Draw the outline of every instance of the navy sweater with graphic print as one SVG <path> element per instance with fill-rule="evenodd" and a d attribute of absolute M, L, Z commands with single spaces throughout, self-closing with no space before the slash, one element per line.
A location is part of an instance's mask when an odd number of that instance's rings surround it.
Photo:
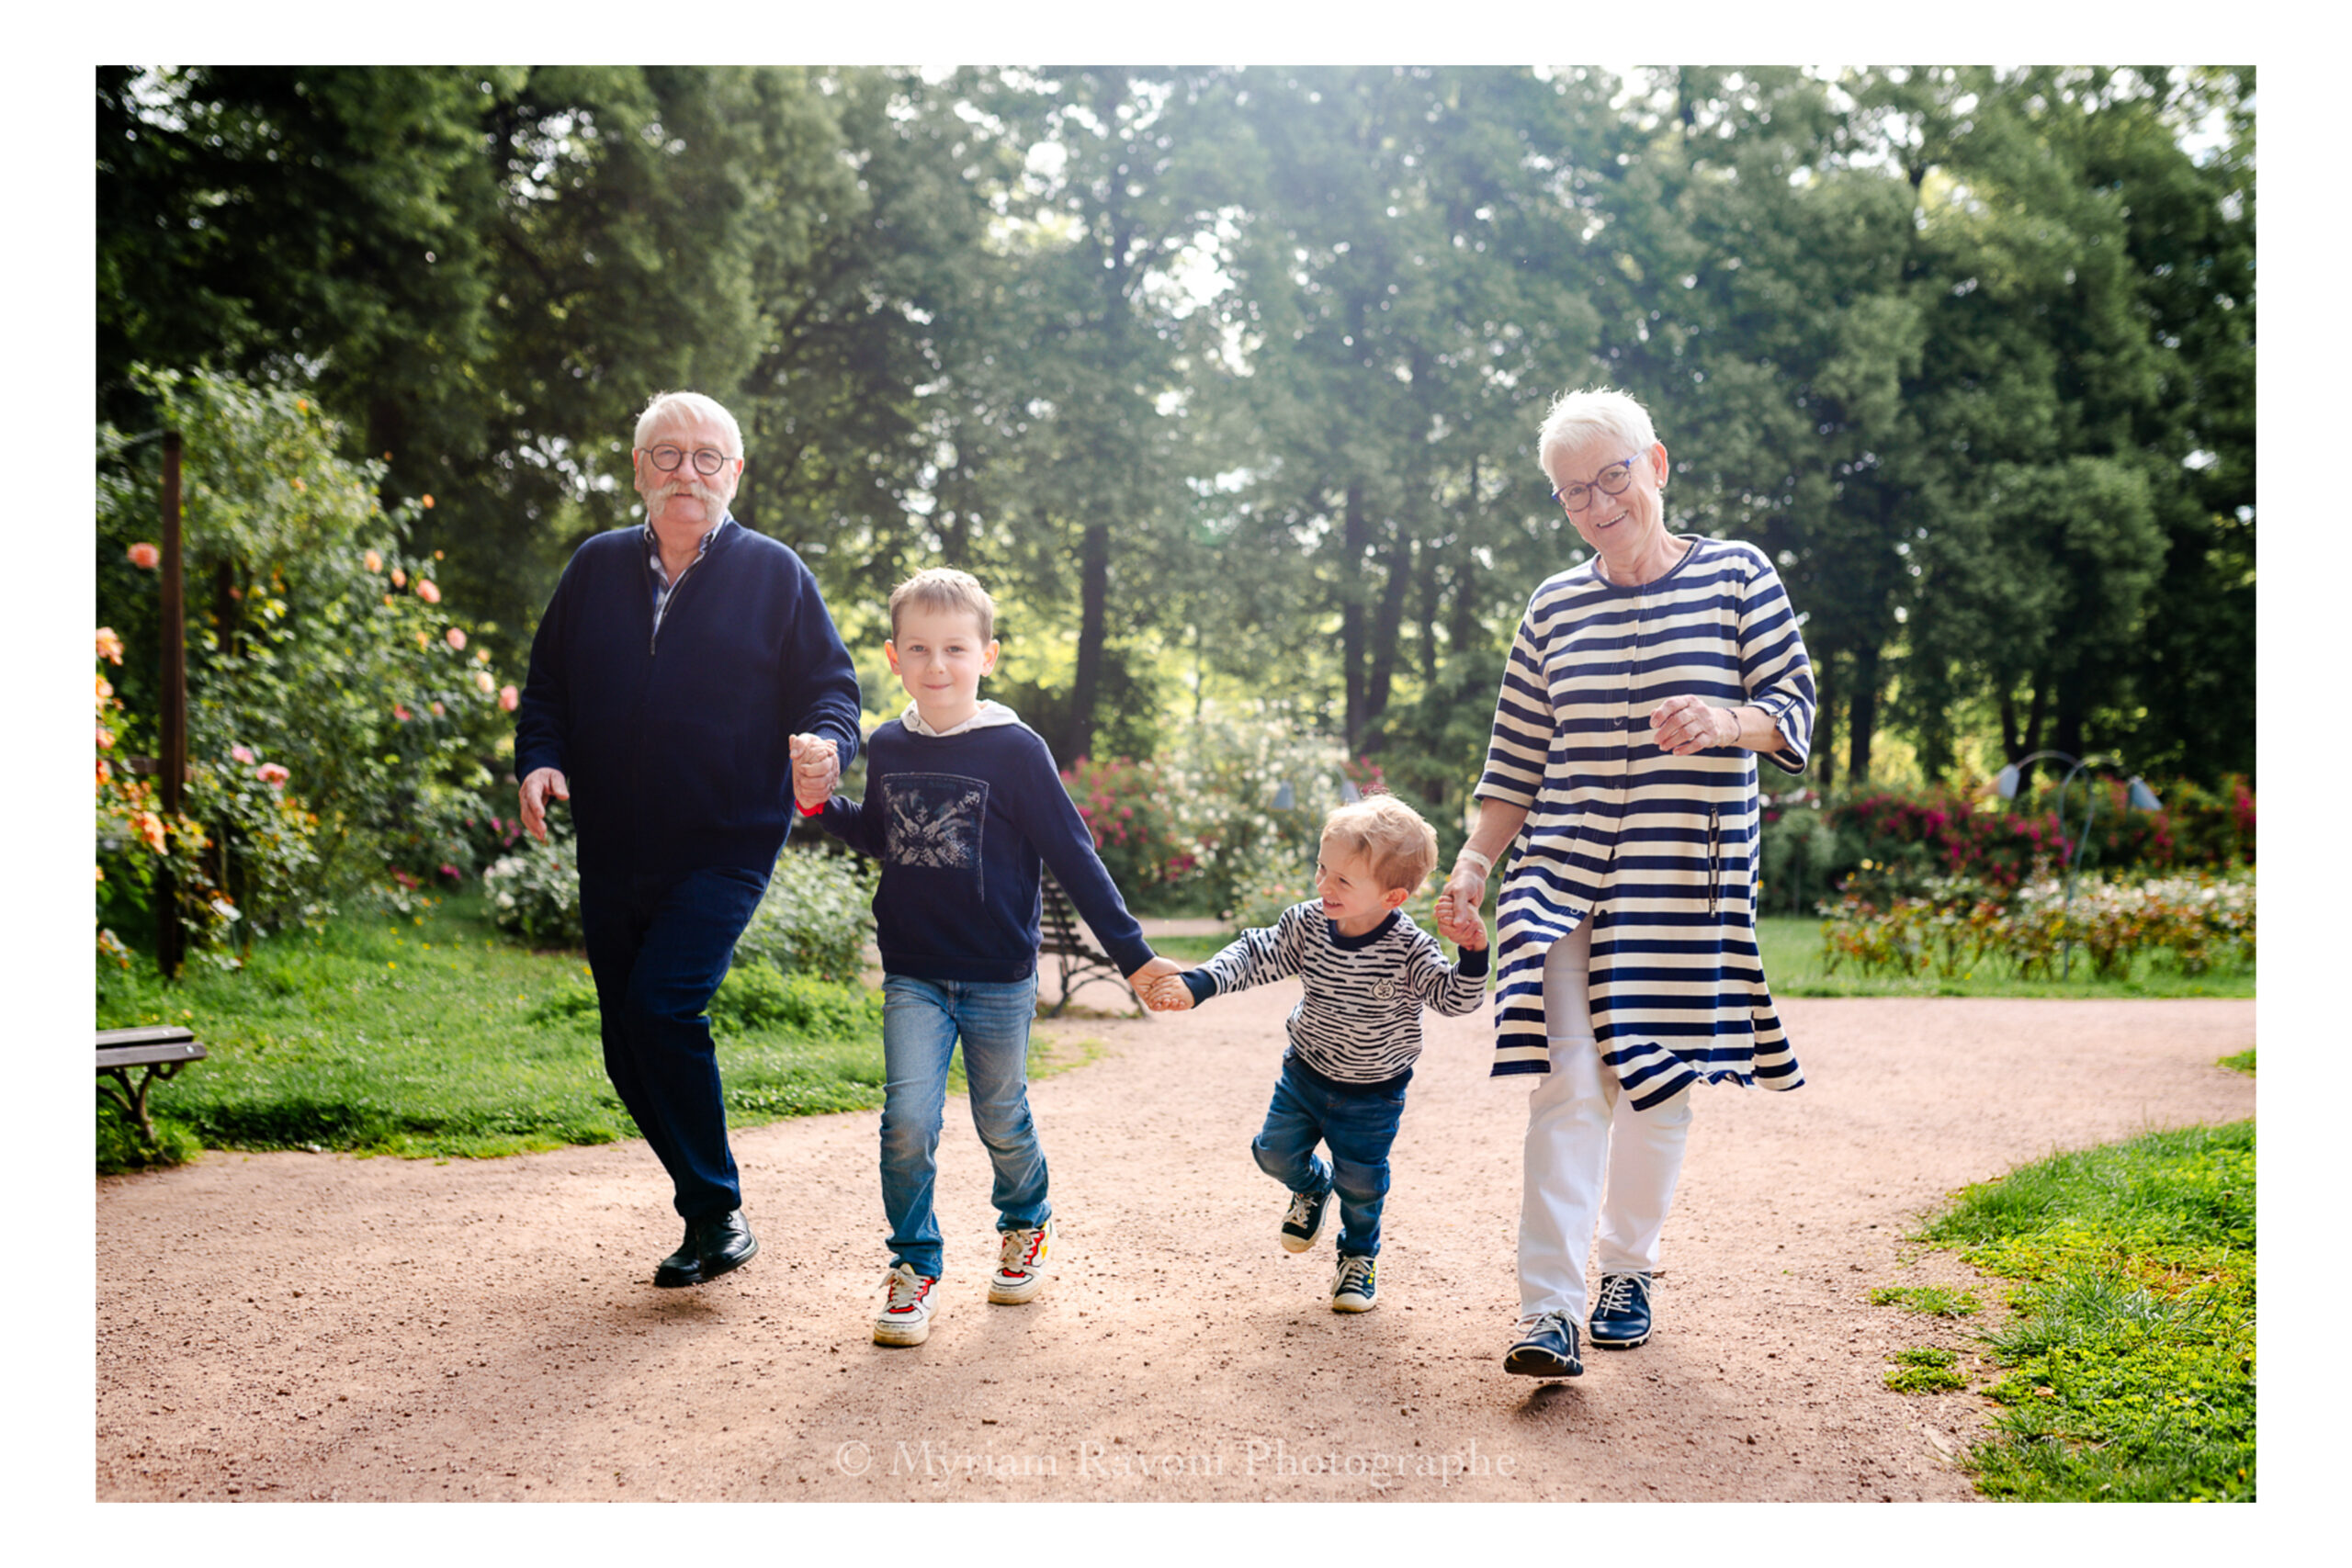
<path fill-rule="evenodd" d="M 829 831 L 884 863 L 874 906 L 883 965 L 889 974 L 944 981 L 1002 983 L 1024 980 L 1035 972 L 1041 921 L 1041 864 L 1049 867 L 1086 922 L 1124 973 L 1133 974 L 1154 955 L 1097 854 L 1089 830 L 1065 789 L 1047 745 L 1035 732 L 1017 721 L 942 736 L 919 736 L 896 718 L 879 726 L 866 741 L 866 786 L 862 804 L 836 795 L 819 819 Z"/>
<path fill-rule="evenodd" d="M 574 553 L 537 629 L 516 716 L 516 777 L 550 766 L 567 775 L 582 875 L 673 876 L 705 868 L 740 868 L 768 875 L 795 818 L 787 739 L 801 731 L 833 739 L 844 766 L 857 752 L 859 694 L 854 666 L 807 566 L 787 547 L 729 519 L 721 521 L 702 556 L 679 577 L 657 631 L 642 529 L 635 526 L 594 536 Z"/>

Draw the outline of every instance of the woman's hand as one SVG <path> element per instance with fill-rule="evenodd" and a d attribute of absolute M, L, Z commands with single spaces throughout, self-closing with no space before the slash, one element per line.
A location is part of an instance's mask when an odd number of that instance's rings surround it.
<path fill-rule="evenodd" d="M 1736 711 L 1714 707 L 1697 696 L 1682 695 L 1668 698 L 1652 710 L 1649 718 L 1655 742 L 1662 751 L 1679 756 L 1736 744 L 1741 731 Z"/>
<path fill-rule="evenodd" d="M 1484 901 L 1487 877 L 1471 858 L 1460 859 L 1436 900 L 1435 914 L 1440 932 L 1458 946 L 1485 946 L 1485 933 L 1479 912 Z"/>

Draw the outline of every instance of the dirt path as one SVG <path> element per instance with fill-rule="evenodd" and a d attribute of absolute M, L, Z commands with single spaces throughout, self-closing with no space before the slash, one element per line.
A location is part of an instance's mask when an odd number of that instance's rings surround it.
<path fill-rule="evenodd" d="M 1360 1317 L 1329 1312 L 1327 1256 L 1289 1257 L 1274 1242 L 1282 1196 L 1250 1161 L 1295 986 L 1274 986 L 1174 1018 L 1057 1025 L 1103 1046 L 1096 1064 L 1038 1082 L 1033 1098 L 1053 1170 L 1064 1270 L 1025 1308 L 984 1303 L 993 1238 L 985 1155 L 952 1101 L 939 1184 L 949 1273 L 930 1344 L 886 1351 L 867 1336 L 884 1261 L 873 1111 L 772 1124 L 736 1137 L 760 1258 L 708 1288 L 656 1292 L 650 1265 L 676 1241 L 662 1172 L 640 1143 L 480 1163 L 217 1154 L 186 1168 L 96 1183 L 96 1496 L 100 1499 L 1001 1499 L 1965 1500 L 1972 1491 L 1948 1461 L 1979 1419 L 1973 1397 L 1901 1398 L 1880 1384 L 1885 1355 L 1934 1332 L 1864 1297 L 1901 1274 L 1897 1240 L 1947 1190 L 2044 1154 L 2164 1126 L 2251 1116 L 2255 1085 L 2213 1063 L 2254 1042 L 2252 1002 L 1789 1001 L 1783 1007 L 1811 1085 L 1794 1095 L 1703 1090 L 1647 1348 L 1592 1357 L 1580 1381 L 1540 1385 L 1505 1375 L 1524 1089 L 1488 1077 L 1486 1023 L 1434 1019 L 1395 1154 L 1379 1310 Z"/>

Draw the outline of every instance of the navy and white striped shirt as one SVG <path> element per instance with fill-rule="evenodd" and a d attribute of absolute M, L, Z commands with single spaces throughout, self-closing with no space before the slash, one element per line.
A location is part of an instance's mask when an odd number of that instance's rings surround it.
<path fill-rule="evenodd" d="M 1534 592 L 1505 665 L 1486 769 L 1475 793 L 1529 811 L 1497 902 L 1497 1075 L 1550 1070 L 1542 972 L 1549 945 L 1591 921 L 1590 1011 L 1603 1062 L 1642 1111 L 1702 1080 L 1793 1089 L 1804 1079 L 1767 985 L 1754 931 L 1760 800 L 1756 754 L 1730 746 L 1678 757 L 1658 748 L 1647 715 L 1668 696 L 1691 694 L 1717 706 L 1756 705 L 1773 719 L 1785 744 L 1766 759 L 1791 773 L 1804 769 L 1817 698 L 1796 615 L 1772 566 L 1753 545 L 1700 537 L 1674 569 L 1644 585 L 1612 584 L 1589 562 L 1549 579 Z"/>
<path fill-rule="evenodd" d="M 1287 1020 L 1290 1053 L 1324 1077 L 1344 1084 L 1374 1084 L 1394 1078 L 1409 1069 L 1422 1049 L 1421 1013 L 1425 1006 L 1450 1017 L 1468 1014 L 1483 1004 L 1487 964 L 1486 949 L 1464 950 L 1458 964 L 1448 964 L 1437 941 L 1397 909 L 1363 937 L 1341 936 L 1317 899 L 1286 908 L 1272 928 L 1251 928 L 1204 964 L 1182 976 L 1196 1001 L 1295 975 L 1304 982 L 1305 994 Z"/>

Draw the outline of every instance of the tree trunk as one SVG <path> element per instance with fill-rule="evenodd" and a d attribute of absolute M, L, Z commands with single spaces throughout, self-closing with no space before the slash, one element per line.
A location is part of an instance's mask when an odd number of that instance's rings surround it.
<path fill-rule="evenodd" d="M 1405 603 L 1410 581 L 1409 546 L 1399 538 L 1385 554 L 1386 574 L 1372 631 L 1369 671 L 1366 682 L 1365 733 L 1358 747 L 1359 754 L 1367 754 L 1379 745 L 1378 730 L 1388 705 L 1398 658 Z"/>
<path fill-rule="evenodd" d="M 1837 720 L 1834 700 L 1838 685 L 1835 653 L 1826 650 L 1815 665 L 1816 687 L 1816 716 L 1813 756 L 1818 774 L 1819 787 L 1826 795 L 1833 786 L 1836 773 L 1835 752 Z"/>
<path fill-rule="evenodd" d="M 1363 561 L 1369 540 L 1362 479 L 1351 479 L 1346 491 L 1340 558 L 1341 626 L 1345 745 L 1350 756 L 1359 754 L 1365 726 L 1367 707 L 1365 638 L 1366 634 L 1363 583 Z"/>
<path fill-rule="evenodd" d="M 1858 651 L 1854 659 L 1855 673 L 1850 702 L 1848 777 L 1849 788 L 1866 784 L 1871 777 L 1871 750 L 1879 696 L 1880 650 L 1873 644 Z"/>
<path fill-rule="evenodd" d="M 1109 551 L 1107 525 L 1098 522 L 1088 525 L 1081 537 L 1081 619 L 1069 728 L 1061 756 L 1062 764 L 1069 767 L 1091 751 L 1106 631 L 1107 583 Z"/>

